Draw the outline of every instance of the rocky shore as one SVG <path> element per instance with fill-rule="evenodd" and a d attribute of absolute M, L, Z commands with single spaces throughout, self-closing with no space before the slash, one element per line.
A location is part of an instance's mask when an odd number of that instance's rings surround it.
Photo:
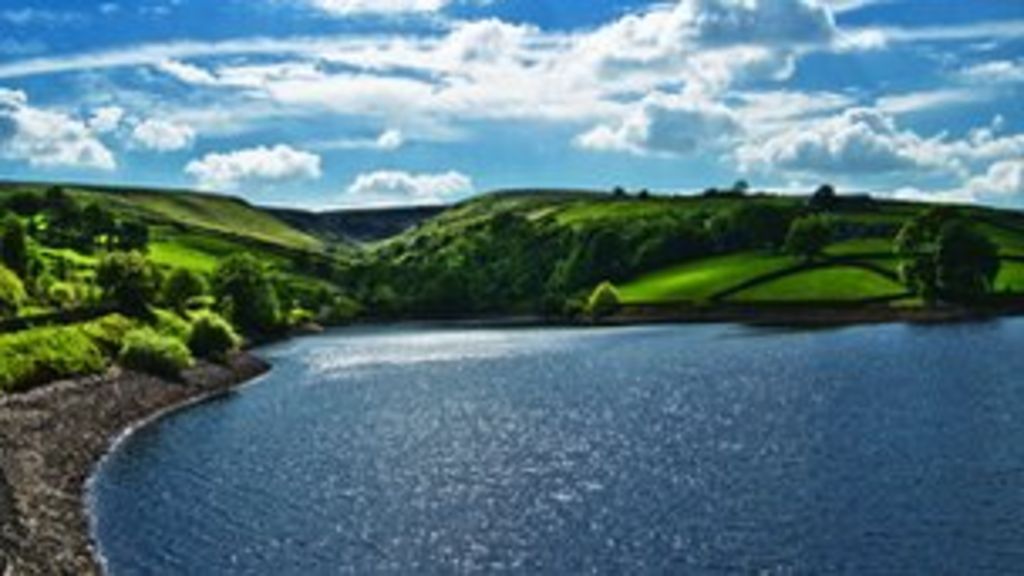
<path fill-rule="evenodd" d="M 144 375 L 115 369 L 105 375 L 58 383 L 21 395 L 0 398 L 0 572 L 3 576 L 55 574 L 82 575 L 98 574 L 100 570 L 92 551 L 87 514 L 83 503 L 85 485 L 95 465 L 118 435 L 134 424 L 185 403 L 228 392 L 235 386 L 268 371 L 268 364 L 250 355 L 242 353 L 223 366 L 202 362 L 185 373 L 181 382 L 171 382 Z"/>

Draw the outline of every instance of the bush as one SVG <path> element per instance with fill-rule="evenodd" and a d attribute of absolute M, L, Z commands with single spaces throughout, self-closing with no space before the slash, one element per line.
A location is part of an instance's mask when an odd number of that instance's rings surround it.
<path fill-rule="evenodd" d="M 8 316 L 15 316 L 27 297 L 24 286 L 22 282 L 15 273 L 0 264 L 0 318 Z"/>
<path fill-rule="evenodd" d="M 254 256 L 247 254 L 240 254 L 229 257 L 218 266 L 213 277 L 213 291 L 232 323 L 248 334 L 271 334 L 279 328 L 281 317 L 280 305 L 277 293 L 264 266 Z"/>
<path fill-rule="evenodd" d="M 172 312 L 164 310 L 156 310 L 154 326 L 156 331 L 162 335 L 172 337 L 184 342 L 189 340 L 191 333 L 191 326 L 189 322 L 178 315 Z"/>
<path fill-rule="evenodd" d="M 78 328 L 103 350 L 107 355 L 112 356 L 118 352 L 126 335 L 138 327 L 138 323 L 120 314 L 112 314 L 82 325 Z"/>
<path fill-rule="evenodd" d="M 352 321 L 356 318 L 363 312 L 363 308 L 358 302 L 353 299 L 343 295 L 338 295 L 326 307 L 323 320 L 328 324 L 333 325 L 346 324 Z"/>
<path fill-rule="evenodd" d="M 618 291 L 612 283 L 606 281 L 597 286 L 591 294 L 587 301 L 586 310 L 593 317 L 598 318 L 610 315 L 619 309 L 621 302 Z"/>
<path fill-rule="evenodd" d="M 81 326 L 41 328 L 0 336 L 0 392 L 22 392 L 56 380 L 101 372 L 107 366 L 107 360 L 101 348 Z"/>
<path fill-rule="evenodd" d="M 830 222 L 826 218 L 819 216 L 807 216 L 793 221 L 788 232 L 785 244 L 786 252 L 800 257 L 806 260 L 810 260 L 822 253 L 832 240 L 832 230 Z"/>
<path fill-rule="evenodd" d="M 97 284 L 102 288 L 104 296 L 107 300 L 117 305 L 124 311 L 130 314 L 144 314 L 155 296 L 159 282 L 159 273 L 139 252 L 115 252 L 104 256 L 98 265 L 96 273 Z"/>
<path fill-rule="evenodd" d="M 288 312 L 287 319 L 287 323 L 289 327 L 297 327 L 313 323 L 316 319 L 314 314 L 310 311 L 300 307 L 295 307 Z"/>
<path fill-rule="evenodd" d="M 162 301 L 168 306 L 179 312 L 185 311 L 188 307 L 189 302 L 194 298 L 203 297 L 208 291 L 208 287 L 204 278 L 195 272 L 182 268 L 176 268 L 166 280 L 162 288 Z"/>
<path fill-rule="evenodd" d="M 158 376 L 169 378 L 178 378 L 183 370 L 192 365 L 193 360 L 189 349 L 178 339 L 160 334 L 150 328 L 141 328 L 128 333 L 125 337 L 123 346 L 119 355 L 119 361 L 123 367 Z"/>
<path fill-rule="evenodd" d="M 197 313 L 192 323 L 191 334 L 187 343 L 193 354 L 199 357 L 217 360 L 224 360 L 229 353 L 237 349 L 241 343 L 241 339 L 232 326 L 221 316 L 212 312 Z"/>

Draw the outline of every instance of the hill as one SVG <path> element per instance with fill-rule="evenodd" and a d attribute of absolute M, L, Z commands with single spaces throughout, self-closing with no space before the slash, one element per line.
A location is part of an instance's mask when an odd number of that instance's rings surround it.
<path fill-rule="evenodd" d="M 615 282 L 623 305 L 644 306 L 739 304 L 834 304 L 838 305 L 890 303 L 904 307 L 914 296 L 899 275 L 901 259 L 894 250 L 894 239 L 904 224 L 938 205 L 839 195 L 827 208 L 815 207 L 812 197 L 722 193 L 702 196 L 657 196 L 537 190 L 493 193 L 464 202 L 404 233 L 370 246 L 366 266 L 397 292 L 386 296 L 429 314 L 558 312 L 567 301 L 570 309 L 578 309 L 589 292 L 601 281 Z M 961 220 L 991 240 L 999 251 L 1000 271 L 992 289 L 1002 297 L 1024 294 L 1024 216 L 1017 212 L 972 206 L 940 206 L 949 218 Z M 818 257 L 808 261 L 782 250 L 792 221 L 815 215 L 828 220 L 831 238 Z"/>

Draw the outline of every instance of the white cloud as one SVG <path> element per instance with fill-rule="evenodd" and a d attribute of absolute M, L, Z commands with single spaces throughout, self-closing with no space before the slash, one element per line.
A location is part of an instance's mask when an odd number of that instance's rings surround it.
<path fill-rule="evenodd" d="M 975 198 L 990 198 L 995 197 L 1024 199 L 1024 157 L 994 163 L 984 175 L 974 177 L 967 183 L 966 188 Z"/>
<path fill-rule="evenodd" d="M 82 14 L 70 11 L 60 11 L 28 7 L 0 10 L 0 20 L 15 26 L 31 26 L 35 25 L 52 26 L 80 23 L 87 19 Z"/>
<path fill-rule="evenodd" d="M 741 130 L 734 114 L 719 104 L 659 93 L 655 93 L 645 98 L 637 107 L 614 125 L 602 124 L 577 138 L 576 144 L 582 148 L 607 151 L 625 151 L 637 154 L 686 154 L 701 149 L 714 148 L 729 141 Z"/>
<path fill-rule="evenodd" d="M 13 160 L 26 162 L 35 167 L 57 167 L 111 170 L 116 169 L 116 162 L 113 154 L 97 137 L 87 124 L 64 113 L 36 108 L 31 106 L 25 93 L 0 88 L 0 156 Z"/>
<path fill-rule="evenodd" d="M 943 143 L 938 139 L 927 140 L 908 130 L 901 130 L 891 117 L 875 109 L 865 108 L 852 108 L 825 120 L 797 124 L 762 141 L 747 142 L 737 153 L 745 170 L 784 170 L 800 173 L 873 175 L 914 170 L 937 171 L 956 171 L 957 165 L 945 151 Z"/>
<path fill-rule="evenodd" d="M 401 131 L 396 129 L 389 129 L 382 132 L 377 136 L 370 138 L 343 138 L 312 143 L 308 147 L 318 150 L 367 150 L 390 151 L 399 150 L 405 143 L 405 137 Z"/>
<path fill-rule="evenodd" d="M 1013 61 L 1009 60 L 998 60 L 979 64 L 969 67 L 962 72 L 963 78 L 970 82 L 980 82 L 997 84 L 1004 83 L 1015 83 L 1024 82 L 1024 60 Z"/>
<path fill-rule="evenodd" d="M 194 141 L 196 135 L 194 129 L 190 126 L 157 119 L 148 119 L 135 126 L 131 135 L 133 143 L 143 148 L 159 152 L 168 152 L 181 150 L 190 147 Z"/>
<path fill-rule="evenodd" d="M 213 86 L 218 84 L 218 80 L 209 72 L 203 69 L 193 65 L 169 59 L 157 64 L 156 68 L 161 71 L 187 84 Z"/>
<path fill-rule="evenodd" d="M 355 205 L 379 205 L 440 204 L 458 197 L 469 194 L 474 190 L 471 178 L 456 171 L 434 174 L 412 173 L 401 171 L 378 171 L 359 175 L 346 190 L 346 200 Z"/>
<path fill-rule="evenodd" d="M 949 87 L 931 90 L 892 94 L 879 98 L 876 103 L 876 107 L 884 113 L 897 115 L 933 109 L 974 103 L 996 97 L 992 92 L 975 88 L 959 87 Z"/>
<path fill-rule="evenodd" d="M 334 16 L 348 16 L 360 14 L 389 14 L 412 13 L 426 13 L 439 11 L 452 3 L 451 0 L 306 0 L 308 4 L 317 9 Z"/>
<path fill-rule="evenodd" d="M 190 162 L 185 169 L 186 174 L 196 179 L 201 188 L 215 190 L 236 190 L 243 186 L 261 186 L 269 184 L 300 180 L 316 180 L 322 176 L 321 159 L 318 155 L 279 144 L 271 148 L 264 146 L 225 153 L 209 153 L 201 159 Z"/>
<path fill-rule="evenodd" d="M 679 20 L 704 44 L 741 44 L 760 43 L 772 45 L 809 44 L 821 44 L 831 42 L 836 34 L 836 27 L 830 8 L 817 0 L 683 0 L 676 9 Z"/>
<path fill-rule="evenodd" d="M 106 134 L 116 131 L 120 126 L 125 114 L 125 110 L 117 106 L 106 106 L 94 110 L 88 122 L 89 127 L 95 134 Z"/>

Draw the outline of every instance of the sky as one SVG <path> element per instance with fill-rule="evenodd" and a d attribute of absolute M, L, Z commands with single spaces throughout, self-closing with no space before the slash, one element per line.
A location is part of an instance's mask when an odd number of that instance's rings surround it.
<path fill-rule="evenodd" d="M 120 184 L 195 189 L 241 196 L 255 203 L 316 209 L 452 202 L 501 188 L 649 189 L 658 193 L 688 193 L 745 179 L 756 188 L 804 194 L 826 181 L 847 192 L 1024 207 L 1024 0 L 50 0 L 4 0 L 0 6 L 0 178 Z"/>

